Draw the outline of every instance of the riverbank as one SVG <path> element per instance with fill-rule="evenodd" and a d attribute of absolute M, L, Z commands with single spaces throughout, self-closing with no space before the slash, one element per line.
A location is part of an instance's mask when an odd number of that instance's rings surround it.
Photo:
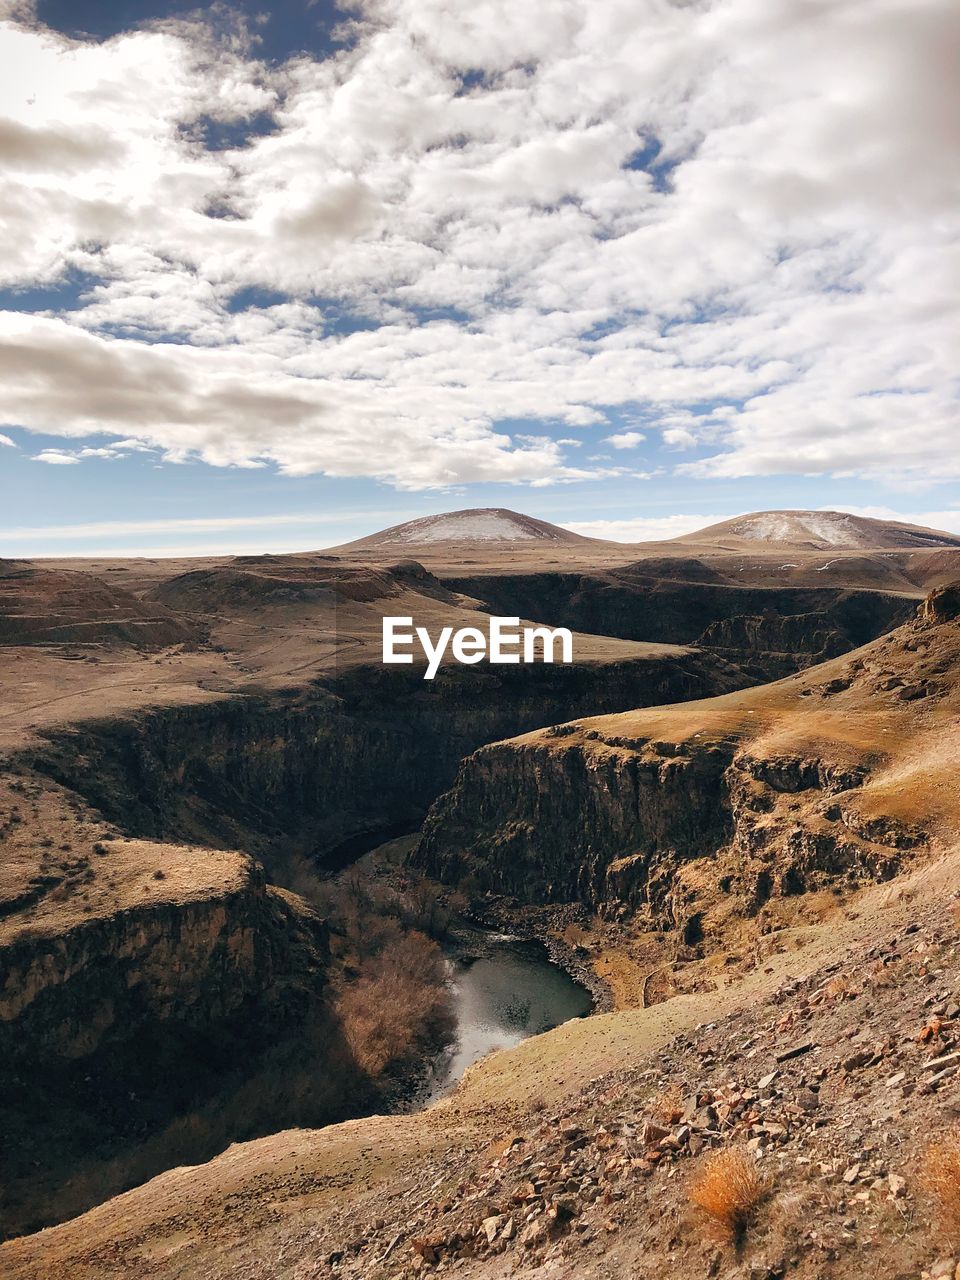
<path fill-rule="evenodd" d="M 416 1063 L 406 1060 L 400 1073 L 381 1082 L 381 1105 L 394 1112 L 419 1111 L 453 1091 L 464 1071 L 495 1050 L 515 1048 L 523 1039 L 551 1030 L 572 1018 L 579 1018 L 610 1007 L 610 994 L 583 957 L 560 936 L 575 908 L 553 908 L 544 913 L 521 912 L 517 921 L 503 904 L 470 902 L 464 895 L 411 872 L 407 864 L 417 836 L 404 836 L 375 847 L 331 879 L 338 890 L 372 902 L 405 899 L 417 906 L 419 927 L 440 947 L 447 970 L 446 988 L 454 1028 L 443 1048 L 425 1052 Z"/>
<path fill-rule="evenodd" d="M 588 912 L 579 904 L 548 905 L 541 907 L 526 907 L 507 899 L 494 899 L 479 910 L 475 906 L 465 917 L 478 927 L 508 933 L 521 941 L 543 945 L 551 963 L 561 969 L 575 982 L 586 989 L 591 997 L 593 1013 L 613 1012 L 616 1007 L 613 990 L 596 971 L 586 948 L 569 942 L 564 936 L 572 929 L 581 929 L 586 927 Z"/>

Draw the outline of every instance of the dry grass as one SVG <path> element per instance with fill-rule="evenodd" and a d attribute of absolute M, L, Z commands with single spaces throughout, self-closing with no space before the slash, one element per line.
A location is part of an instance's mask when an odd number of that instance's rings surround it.
<path fill-rule="evenodd" d="M 740 1148 L 728 1148 L 706 1158 L 689 1191 L 690 1202 L 704 1213 L 719 1236 L 737 1246 L 741 1243 L 759 1205 L 769 1192 L 768 1183 L 758 1170 L 753 1158 Z"/>
<path fill-rule="evenodd" d="M 921 1159 L 920 1180 L 934 1206 L 935 1215 L 942 1230 L 951 1237 L 960 1237 L 960 1129 L 928 1145 Z"/>

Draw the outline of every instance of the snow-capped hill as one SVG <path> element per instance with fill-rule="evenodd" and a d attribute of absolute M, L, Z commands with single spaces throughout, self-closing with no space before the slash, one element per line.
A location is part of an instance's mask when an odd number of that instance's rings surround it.
<path fill-rule="evenodd" d="M 464 510 L 423 517 L 392 527 L 348 545 L 352 548 L 367 548 L 377 546 L 418 546 L 452 542 L 486 543 L 565 543 L 590 541 L 579 535 L 544 521 L 502 508 Z"/>
<path fill-rule="evenodd" d="M 904 523 L 868 518 L 836 511 L 797 511 L 784 510 L 752 513 L 710 526 L 686 536 L 682 541 L 703 544 L 761 548 L 764 544 L 778 548 L 856 550 L 878 549 L 903 550 L 943 547 L 960 547 L 960 536 Z"/>

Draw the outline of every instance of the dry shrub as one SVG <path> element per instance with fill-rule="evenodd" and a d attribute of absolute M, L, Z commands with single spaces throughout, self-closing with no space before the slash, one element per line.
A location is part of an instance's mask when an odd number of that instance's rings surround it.
<path fill-rule="evenodd" d="M 337 1005 L 342 1034 L 359 1068 L 374 1080 L 408 1060 L 421 1055 L 425 1049 L 442 1044 L 453 1034 L 454 1026 L 445 962 L 438 946 L 418 931 L 404 934 L 397 930 L 388 949 L 364 960 L 355 979 L 343 986 Z"/>
<path fill-rule="evenodd" d="M 720 1237 L 737 1245 L 741 1242 L 758 1206 L 768 1193 L 768 1185 L 751 1156 L 741 1148 L 728 1148 L 707 1157 L 690 1189 L 689 1200 L 707 1216 Z"/>
<path fill-rule="evenodd" d="M 960 1129 L 927 1146 L 922 1158 L 920 1176 L 921 1183 L 933 1202 L 937 1218 L 943 1230 L 950 1236 L 960 1236 Z"/>

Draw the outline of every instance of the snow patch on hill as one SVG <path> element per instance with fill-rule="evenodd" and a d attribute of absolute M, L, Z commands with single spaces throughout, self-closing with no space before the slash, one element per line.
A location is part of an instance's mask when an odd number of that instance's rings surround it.
<path fill-rule="evenodd" d="M 737 535 L 748 540 L 768 542 L 793 542 L 807 537 L 827 546 L 859 547 L 868 545 L 868 541 L 856 527 L 856 523 L 852 517 L 841 513 L 803 512 L 765 512 L 745 519 L 734 525 L 731 531 Z"/>
<path fill-rule="evenodd" d="M 506 513 L 491 510 L 446 514 L 418 519 L 401 526 L 390 534 L 384 541 L 417 544 L 462 540 L 491 542 L 496 541 L 528 541 L 549 539 L 551 535 L 542 528 Z"/>

